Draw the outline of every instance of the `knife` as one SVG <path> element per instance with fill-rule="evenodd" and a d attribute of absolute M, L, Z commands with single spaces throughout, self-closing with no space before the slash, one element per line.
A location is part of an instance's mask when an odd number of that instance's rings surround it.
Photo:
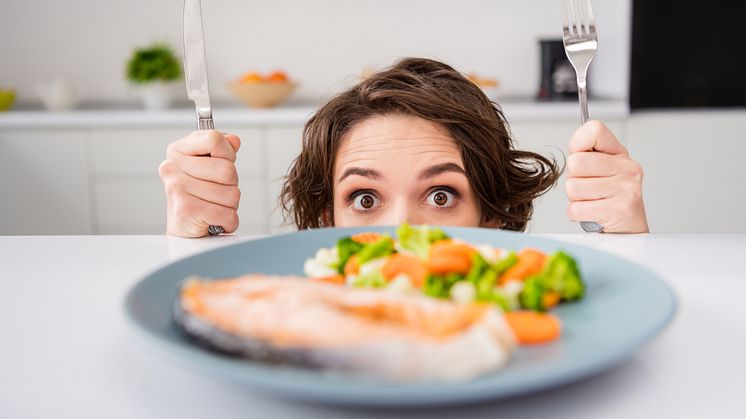
<path fill-rule="evenodd" d="M 184 19 L 183 33 L 184 63 L 185 79 L 188 98 L 194 102 L 196 110 L 197 124 L 197 130 L 209 130 L 214 129 L 209 93 L 203 26 L 201 12 L 201 0 L 184 0 L 183 20 Z M 208 232 L 212 235 L 219 235 L 225 231 L 221 226 L 209 225 Z"/>

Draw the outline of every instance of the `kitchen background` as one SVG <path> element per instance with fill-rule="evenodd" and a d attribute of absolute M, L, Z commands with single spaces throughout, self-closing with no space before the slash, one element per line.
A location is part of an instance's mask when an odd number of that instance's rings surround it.
<path fill-rule="evenodd" d="M 540 78 L 539 40 L 561 36 L 558 0 L 407 1 L 281 0 L 269 2 L 226 0 L 202 2 L 215 127 L 237 133 L 243 140 L 238 165 L 242 192 L 240 234 L 268 233 L 283 229 L 276 205 L 280 179 L 299 149 L 303 122 L 325 98 L 357 81 L 365 70 L 383 67 L 404 56 L 427 56 L 447 61 L 460 70 L 499 81 L 495 96 L 504 109 L 519 146 L 560 156 L 579 121 L 577 102 L 536 102 Z M 195 119 L 180 81 L 171 87 L 176 97 L 172 110 L 142 111 L 138 89 L 125 80 L 125 64 L 135 49 L 163 40 L 181 54 L 182 1 L 4 0 L 0 23 L 0 88 L 15 90 L 16 96 L 12 110 L 0 113 L 0 234 L 162 234 L 165 230 L 165 195 L 156 171 L 168 143 L 192 131 Z M 628 111 L 632 0 L 595 0 L 594 5 L 599 31 L 599 52 L 591 68 L 591 117 L 603 120 L 619 136 L 646 171 L 644 195 L 652 232 L 746 232 L 746 177 L 740 163 L 746 152 L 746 108 Z M 249 71 L 267 72 L 280 69 L 300 84 L 287 103 L 274 109 L 257 110 L 242 105 L 225 85 Z M 563 184 L 539 201 L 530 232 L 579 232 L 579 226 L 566 220 Z M 47 111 L 40 105 L 39 86 L 59 78 L 74 89 L 78 102 L 73 111 Z"/>

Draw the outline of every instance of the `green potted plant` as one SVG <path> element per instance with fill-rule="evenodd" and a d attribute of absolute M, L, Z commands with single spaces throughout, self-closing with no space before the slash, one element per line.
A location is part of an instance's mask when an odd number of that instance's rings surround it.
<path fill-rule="evenodd" d="M 0 85 L 0 111 L 8 111 L 12 106 L 15 99 L 15 91 L 10 89 L 3 89 Z"/>
<path fill-rule="evenodd" d="M 127 64 L 126 72 L 128 80 L 139 87 L 145 108 L 149 110 L 160 110 L 169 107 L 171 100 L 171 92 L 174 82 L 182 78 L 182 70 L 181 61 L 166 43 L 157 43 L 147 47 L 136 49 Z"/>

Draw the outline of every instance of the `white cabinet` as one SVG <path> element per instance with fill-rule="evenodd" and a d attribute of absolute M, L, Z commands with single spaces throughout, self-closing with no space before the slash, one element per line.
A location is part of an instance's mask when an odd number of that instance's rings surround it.
<path fill-rule="evenodd" d="M 132 179 L 122 178 L 118 180 L 108 179 L 98 179 L 93 181 L 94 211 L 94 226 L 97 234 L 163 234 L 166 230 L 166 201 L 163 186 L 159 179 Z"/>
<path fill-rule="evenodd" d="M 59 234 L 92 234 L 88 154 L 86 148 L 86 132 L 78 130 L 73 131 L 59 130 L 0 131 L 0 234 L 10 235 Z"/>
<path fill-rule="evenodd" d="M 659 233 L 696 232 L 721 233 L 745 233 L 746 229 L 746 172 L 743 165 L 746 154 L 746 110 L 736 110 L 728 112 L 650 112 L 633 115 L 629 120 L 630 151 L 642 165 L 645 173 L 643 193 L 651 231 Z"/>
<path fill-rule="evenodd" d="M 295 225 L 291 222 L 285 222 L 284 214 L 280 206 L 279 198 L 284 177 L 289 169 L 293 161 L 301 151 L 303 126 L 283 126 L 281 127 L 274 127 L 267 130 L 267 150 L 268 176 L 266 202 L 268 203 L 269 217 L 268 232 L 275 233 L 293 230 Z"/>
<path fill-rule="evenodd" d="M 165 230 L 166 199 L 157 171 L 169 143 L 189 133 L 191 118 L 185 118 L 185 123 L 139 128 L 96 127 L 60 128 L 10 128 L 0 126 L 0 234 L 163 234 Z M 746 232 L 746 173 L 743 169 L 742 156 L 746 155 L 746 110 L 726 112 L 647 112 L 602 119 L 628 148 L 632 157 L 641 163 L 645 171 L 644 195 L 651 231 L 661 233 L 708 232 Z M 244 121 L 238 119 L 227 121 L 219 129 L 236 134 L 243 140 L 236 163 L 242 194 L 239 210 L 240 226 L 238 233 L 244 235 L 273 233 L 293 229 L 292 223 L 284 224 L 278 200 L 283 177 L 301 148 L 303 117 L 294 122 L 288 120 Z M 578 125 L 574 111 L 571 116 L 556 117 L 515 118 L 511 126 L 517 147 L 552 155 L 563 164 L 569 139 Z M 581 232 L 579 225 L 567 219 L 563 177 L 556 187 L 536 202 L 535 213 L 527 231 L 535 233 Z"/>
<path fill-rule="evenodd" d="M 94 231 L 98 234 L 161 234 L 165 233 L 166 205 L 165 195 L 157 171 L 158 166 L 164 158 L 167 145 L 185 134 L 184 130 L 172 129 L 98 129 L 89 131 L 88 138 L 88 147 L 91 163 L 90 181 L 91 185 Z"/>
<path fill-rule="evenodd" d="M 88 136 L 92 165 L 91 177 L 94 213 L 93 222 L 95 232 L 99 234 L 163 234 L 166 229 L 166 200 L 164 190 L 157 171 L 159 165 L 164 158 L 168 144 L 188 134 L 190 128 L 154 129 L 144 129 L 92 130 Z M 247 235 L 268 233 L 268 213 L 266 171 L 266 137 L 275 128 L 226 126 L 222 130 L 238 135 L 241 140 L 241 146 L 237 155 L 236 167 L 239 175 L 242 197 L 239 209 L 240 228 L 237 233 Z"/>

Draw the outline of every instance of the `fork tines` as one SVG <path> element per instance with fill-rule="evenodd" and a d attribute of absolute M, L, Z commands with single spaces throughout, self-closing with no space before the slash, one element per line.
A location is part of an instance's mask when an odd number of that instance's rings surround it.
<path fill-rule="evenodd" d="M 591 0 L 562 0 L 561 12 L 564 36 L 577 37 L 587 36 L 595 32 L 595 20 L 592 9 Z"/>

